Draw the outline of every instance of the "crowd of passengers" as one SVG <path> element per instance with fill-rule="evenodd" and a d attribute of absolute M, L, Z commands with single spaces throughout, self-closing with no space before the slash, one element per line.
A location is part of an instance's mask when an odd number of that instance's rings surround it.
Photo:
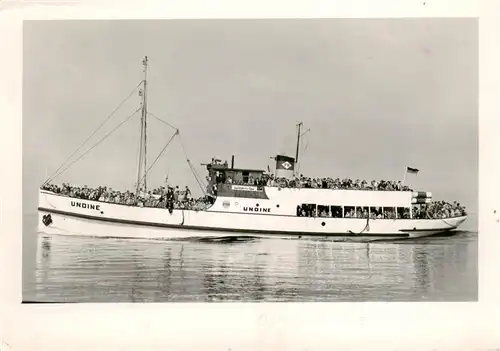
<path fill-rule="evenodd" d="M 413 191 L 407 186 L 403 185 L 401 181 L 387 181 L 383 180 L 377 181 L 374 180 L 369 183 L 367 181 L 356 179 L 355 181 L 347 178 L 343 179 L 338 178 L 334 179 L 329 177 L 323 178 L 312 178 L 301 175 L 292 179 L 275 177 L 273 174 L 263 174 L 262 177 L 258 178 L 249 177 L 248 182 L 236 181 L 228 177 L 225 182 L 226 184 L 264 186 L 286 188 L 314 188 L 331 189 L 364 190 L 397 191 Z"/>
<path fill-rule="evenodd" d="M 43 185 L 41 189 L 70 197 L 119 204 L 143 207 L 150 207 L 193 210 L 204 210 L 213 203 L 213 198 L 208 196 L 195 199 L 191 197 L 191 190 L 186 186 L 184 190 L 180 190 L 179 186 L 173 187 L 161 187 L 151 190 L 146 193 L 139 192 L 139 196 L 128 190 L 124 192 L 105 187 L 95 188 L 72 186 L 64 182 L 62 185 L 48 184 Z M 437 201 L 429 204 L 417 205 L 412 207 L 412 217 L 420 219 L 434 219 L 459 217 L 467 214 L 464 206 L 457 202 L 449 203 L 443 201 Z M 365 207 L 353 207 L 345 206 L 343 218 L 400 219 L 410 219 L 410 214 L 409 208 L 399 208 Z M 342 206 L 327 206 L 308 204 L 297 206 L 297 216 L 310 217 L 329 217 L 342 218 Z"/>
<path fill-rule="evenodd" d="M 415 206 L 413 210 L 413 217 L 423 219 L 440 219 L 458 217 L 467 215 L 466 208 L 459 203 L 455 201 L 452 203 L 448 203 L 444 201 L 438 201 L 428 204 L 421 205 L 419 206 Z"/>
<path fill-rule="evenodd" d="M 120 191 L 105 187 L 91 188 L 86 186 L 80 187 L 63 183 L 62 185 L 48 184 L 43 185 L 41 189 L 70 197 L 82 199 L 126 205 L 144 207 L 151 207 L 175 209 L 200 210 L 206 209 L 213 201 L 211 197 L 192 198 L 190 189 L 186 186 L 184 190 L 180 190 L 179 186 L 173 187 L 161 187 L 151 190 L 146 193 L 140 191 L 137 197 L 135 192 L 129 191 Z"/>
<path fill-rule="evenodd" d="M 410 208 L 368 207 L 352 207 L 348 206 L 344 207 L 344 214 L 342 214 L 342 206 L 326 206 L 310 204 L 305 204 L 297 206 L 297 216 L 306 217 L 325 217 L 342 218 L 387 219 L 411 219 Z M 418 205 L 412 206 L 412 217 L 418 219 L 440 219 L 458 217 L 467 215 L 465 207 L 456 202 L 450 203 L 443 201 L 439 201 L 428 204 Z"/>

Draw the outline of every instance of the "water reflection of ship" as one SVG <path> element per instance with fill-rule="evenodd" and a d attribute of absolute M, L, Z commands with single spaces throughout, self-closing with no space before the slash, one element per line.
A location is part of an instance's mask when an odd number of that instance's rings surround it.
<path fill-rule="evenodd" d="M 406 298 L 411 300 L 440 298 L 447 291 L 460 284 L 460 274 L 478 268 L 468 257 L 477 257 L 471 250 L 477 250 L 477 246 L 471 245 L 466 241 L 427 243 L 382 243 L 336 242 L 328 240 L 282 240 L 274 239 L 249 241 L 237 243 L 216 243 L 189 241 L 151 242 L 110 240 L 102 241 L 79 237 L 51 236 L 40 236 L 37 248 L 37 289 L 42 294 L 55 294 L 50 300 L 58 299 L 62 296 L 71 300 L 109 300 L 109 295 L 121 301 L 214 301 L 225 300 L 282 301 L 293 300 L 299 297 L 311 300 L 386 300 Z"/>
<path fill-rule="evenodd" d="M 171 290 L 172 280 L 172 258 L 171 247 L 165 248 L 161 257 L 163 274 L 159 278 L 157 282 L 157 290 L 155 293 L 155 300 L 159 299 L 163 297 L 170 298 L 172 294 Z M 182 251 L 181 254 L 182 257 Z"/>
<path fill-rule="evenodd" d="M 299 275 L 307 278 L 310 284 L 317 283 L 319 277 L 323 277 L 323 282 L 316 287 L 310 286 L 313 291 L 314 287 L 319 291 L 328 291 L 332 297 L 343 299 L 369 299 L 372 295 L 385 296 L 390 299 L 393 294 L 401 289 L 412 290 L 418 294 L 422 294 L 429 288 L 430 272 L 428 259 L 424 246 L 421 251 L 413 252 L 413 246 L 389 243 L 335 242 L 329 241 L 311 241 L 306 245 L 301 246 L 298 255 L 304 258 L 300 261 L 299 270 Z M 381 290 L 380 294 L 374 294 L 375 290 Z"/>
<path fill-rule="evenodd" d="M 56 236 L 39 236 L 37 259 L 37 270 L 42 277 L 40 284 L 58 286 L 67 293 L 79 293 L 71 290 L 73 284 L 78 284 L 86 295 L 85 299 L 103 300 L 106 294 L 115 295 L 125 300 L 134 302 L 149 301 L 204 300 L 250 300 L 259 301 L 271 295 L 276 299 L 296 294 L 296 290 L 292 287 L 287 286 L 287 280 L 296 276 L 296 251 L 297 244 L 293 241 L 287 241 L 278 247 L 277 240 L 222 244 L 205 242 L 189 242 L 175 241 L 158 243 L 136 241 L 131 246 L 129 240 L 108 240 L 105 245 L 98 241 L 89 238 Z M 96 282 L 90 285 L 85 279 Z M 281 270 L 279 264 L 285 266 Z M 77 296 L 69 296 L 70 300 Z"/>
<path fill-rule="evenodd" d="M 428 290 L 432 287 L 433 277 L 433 270 L 430 270 L 429 263 L 428 253 L 426 249 L 420 246 L 414 248 L 412 255 L 413 261 L 413 265 L 415 268 L 415 287 L 417 291 L 424 292 Z"/>
<path fill-rule="evenodd" d="M 50 280 L 49 274 L 52 266 L 51 261 L 52 257 L 51 253 L 52 245 L 50 236 L 37 236 L 36 254 L 36 258 L 37 266 L 35 277 L 36 285 L 36 290 L 38 290 L 38 286 Z"/>
<path fill-rule="evenodd" d="M 467 289 L 467 296 L 477 296 L 477 243 L 471 244 L 474 234 L 458 236 L 453 242 L 444 241 L 434 245 L 428 245 L 424 244 L 416 245 L 413 249 L 413 261 L 415 268 L 416 288 L 422 292 L 432 292 L 434 297 L 441 299 L 453 299 L 455 295 L 452 293 L 461 290 Z M 470 281 L 470 284 L 462 284 L 463 277 L 476 277 L 474 281 Z M 437 292 L 449 292 L 449 296 L 443 296 Z"/>
<path fill-rule="evenodd" d="M 242 272 L 241 264 L 235 266 L 229 256 L 225 255 L 222 259 L 209 260 L 202 265 L 203 283 L 203 288 L 209 301 L 226 300 L 248 300 L 259 301 L 264 299 L 266 291 L 264 278 L 265 272 L 265 268 L 257 262 L 245 268 L 246 272 Z"/>
<path fill-rule="evenodd" d="M 215 300 L 260 300 L 264 299 L 287 300 L 301 294 L 301 288 L 297 286 L 297 279 L 302 281 L 313 290 L 320 290 L 338 293 L 347 282 L 360 288 L 376 285 L 389 286 L 394 283 L 394 276 L 389 268 L 382 271 L 372 268 L 386 262 L 394 262 L 398 265 L 405 267 L 400 258 L 407 255 L 398 256 L 395 248 L 388 247 L 380 248 L 361 243 L 342 243 L 330 241 L 262 240 L 240 244 L 220 244 L 171 242 L 167 244 L 162 243 L 138 242 L 133 250 L 128 241 L 111 240 L 108 245 L 97 245 L 95 240 L 86 238 L 55 236 L 40 236 L 38 270 L 43 273 L 45 282 L 54 280 L 49 276 L 50 270 L 75 269 L 99 269 L 108 279 L 108 290 L 126 290 L 127 300 L 137 302 L 149 300 L 173 300 L 199 290 L 199 299 Z M 147 288 L 148 282 L 155 282 L 151 290 Z M 68 285 L 76 278 L 66 277 Z M 186 247 L 188 264 L 184 264 Z M 199 263 L 193 268 L 194 256 Z"/>
<path fill-rule="evenodd" d="M 164 247 L 155 243 L 137 243 L 133 246 L 129 246 L 130 242 L 115 240 L 109 241 L 104 245 L 90 238 L 39 235 L 37 239 L 37 261 L 36 271 L 39 299 L 47 299 L 51 300 L 68 299 L 101 301 L 107 299 L 106 295 L 114 295 L 127 301 L 138 302 L 151 300 L 151 290 L 147 287 L 154 281 L 161 281 L 161 275 L 166 272 L 151 265 L 152 261 L 159 261 Z M 57 296 L 42 296 L 52 294 L 57 291 Z"/>
<path fill-rule="evenodd" d="M 315 289 L 325 294 L 325 290 L 329 290 L 331 297 L 350 300 L 371 299 L 375 296 L 380 296 L 386 299 L 399 299 L 403 296 L 408 300 L 425 299 L 430 300 L 454 298 L 458 289 L 464 290 L 464 286 L 461 280 L 463 276 L 476 276 L 477 261 L 472 262 L 477 256 L 477 245 L 471 245 L 468 238 L 458 238 L 453 241 L 441 240 L 407 243 L 396 242 L 370 243 L 337 242 L 327 241 L 311 241 L 306 245 L 299 246 L 298 255 L 302 258 L 299 262 L 298 275 L 307 279 L 305 286 L 311 291 Z M 477 282 L 466 286 L 468 295 L 474 296 L 477 292 Z M 323 282 L 319 283 L 321 277 Z"/>

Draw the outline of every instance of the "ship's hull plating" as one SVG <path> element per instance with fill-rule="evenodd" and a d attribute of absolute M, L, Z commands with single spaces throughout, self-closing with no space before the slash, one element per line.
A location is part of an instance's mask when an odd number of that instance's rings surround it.
<path fill-rule="evenodd" d="M 220 212 L 212 210 L 206 211 L 174 210 L 171 215 L 167 209 L 137 207 L 75 199 L 43 192 L 40 196 L 39 205 L 39 232 L 53 234 L 124 238 L 137 238 L 158 239 L 176 237 L 221 236 L 237 236 L 246 235 L 269 236 L 281 235 L 350 236 L 418 237 L 439 234 L 453 230 L 466 220 L 466 216 L 448 219 L 400 219 L 396 220 L 388 219 L 327 218 L 321 217 L 314 218 L 278 215 L 263 213 L 236 213 Z"/>

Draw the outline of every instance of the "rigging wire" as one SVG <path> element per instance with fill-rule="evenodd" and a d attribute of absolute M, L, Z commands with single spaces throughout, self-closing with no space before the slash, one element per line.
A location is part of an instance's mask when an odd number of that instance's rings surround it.
<path fill-rule="evenodd" d="M 50 182 L 57 177 L 60 173 L 58 173 L 73 156 L 92 138 L 98 131 L 122 106 L 135 92 L 141 85 L 144 81 L 142 79 L 141 81 L 131 92 L 111 113 L 111 114 L 106 117 L 106 118 L 90 136 L 74 151 L 48 179 L 44 182 L 42 186 L 45 185 Z"/>
<path fill-rule="evenodd" d="M 127 122 L 141 110 L 141 107 L 134 112 L 134 113 L 129 116 L 117 126 L 102 138 L 95 144 L 89 149 L 72 162 L 49 180 L 49 182 L 51 181 L 60 175 L 68 169 L 75 163 L 87 154 L 93 149 L 99 145 L 100 143 L 106 139 L 119 128 L 124 124 Z"/>
<path fill-rule="evenodd" d="M 190 160 L 189 163 L 190 164 L 192 169 L 195 176 L 196 177 L 199 179 L 199 184 L 200 182 L 203 187 L 203 189 L 206 189 L 207 185 L 204 181 L 202 177 L 200 177 L 200 176 L 196 170 L 196 169 L 192 164 Z M 203 191 L 204 193 L 207 191 Z"/>
<path fill-rule="evenodd" d="M 165 151 L 169 145 L 172 141 L 175 136 L 179 134 L 179 130 L 176 130 L 176 131 L 171 137 L 165 146 L 160 152 L 159 154 L 147 170 L 144 175 L 139 181 L 139 183 L 145 178 L 151 169 L 155 164 L 161 156 Z"/>
<path fill-rule="evenodd" d="M 184 143 L 183 145 L 182 139 L 180 136 L 178 128 L 158 117 L 154 114 L 150 112 L 148 112 L 148 114 L 155 118 L 155 119 L 171 128 L 176 130 L 176 132 L 179 136 L 180 143 L 185 157 L 189 167 L 196 181 L 204 194 L 206 194 L 206 186 L 189 159 L 185 150 Z"/>
<path fill-rule="evenodd" d="M 172 128 L 176 130 L 178 130 L 178 128 L 177 128 L 165 121 L 159 118 L 152 113 L 150 112 L 147 113 L 159 121 Z"/>
<path fill-rule="evenodd" d="M 199 186 L 202 191 L 202 193 L 206 195 L 206 186 L 201 180 L 201 179 L 194 168 L 194 167 L 190 161 L 185 150 L 185 149 L 184 145 L 180 136 L 179 137 L 180 143 L 184 154 L 186 158 L 188 165 L 190 168 Z"/>
<path fill-rule="evenodd" d="M 306 136 L 306 141 L 305 145 L 303 149 L 300 153 L 301 158 L 302 160 L 307 150 L 309 142 L 309 138 L 307 137 Z M 301 162 L 300 164 L 299 162 L 297 169 L 297 173 L 301 172 L 300 171 Z"/>
<path fill-rule="evenodd" d="M 178 128 L 170 124 L 162 119 L 158 117 L 154 114 L 153 113 L 148 111 L 147 114 L 154 118 L 160 122 L 177 131 L 176 132 L 178 135 Z M 168 177 L 170 170 L 170 166 L 169 166 L 165 180 L 166 182 L 167 187 L 168 185 Z M 165 150 L 163 150 L 161 151 L 159 156 L 157 157 L 159 158 L 163 152 L 164 151 L 166 151 L 166 147 Z M 174 135 L 175 137 L 175 134 Z M 156 160 L 155 161 L 156 163 Z"/>
<path fill-rule="evenodd" d="M 196 170 L 190 161 L 191 160 L 187 160 L 189 166 L 194 176 L 194 177 L 198 184 L 203 194 L 206 195 L 206 184 L 205 186 L 201 179 Z"/>
<path fill-rule="evenodd" d="M 303 156 L 306 152 L 308 147 L 309 142 L 309 138 L 306 138 L 306 144 L 303 151 L 302 152 Z"/>

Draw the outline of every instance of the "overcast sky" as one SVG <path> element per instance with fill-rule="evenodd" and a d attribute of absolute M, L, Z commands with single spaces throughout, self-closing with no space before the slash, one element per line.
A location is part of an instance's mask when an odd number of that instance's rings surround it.
<path fill-rule="evenodd" d="M 276 153 L 295 154 L 295 124 L 301 120 L 310 131 L 303 140 L 300 171 L 306 175 L 374 179 L 402 179 L 406 165 L 420 169 L 418 176 L 408 177 L 408 183 L 415 188 L 433 192 L 435 198 L 461 201 L 473 212 L 477 212 L 478 142 L 478 33 L 476 19 L 325 19 L 291 20 L 207 20 L 79 21 L 25 22 L 24 34 L 23 139 L 25 198 L 35 209 L 37 189 L 44 179 L 46 167 L 50 175 L 86 139 L 142 79 L 141 61 L 144 55 L 149 56 L 149 111 L 177 127 L 189 157 L 204 178 L 203 163 L 215 156 L 229 160 L 234 153 L 237 167 L 265 168 Z M 116 188 L 131 188 L 136 180 L 138 140 L 140 123 L 137 115 L 56 180 L 85 185 L 109 185 Z M 173 183 L 197 188 L 186 162 L 178 139 L 173 144 L 151 172 L 150 185 L 160 185 L 167 172 Z M 150 118 L 148 138 L 149 163 L 153 160 L 174 131 Z M 139 107 L 140 99 L 136 93 L 88 144 L 92 145 Z"/>

